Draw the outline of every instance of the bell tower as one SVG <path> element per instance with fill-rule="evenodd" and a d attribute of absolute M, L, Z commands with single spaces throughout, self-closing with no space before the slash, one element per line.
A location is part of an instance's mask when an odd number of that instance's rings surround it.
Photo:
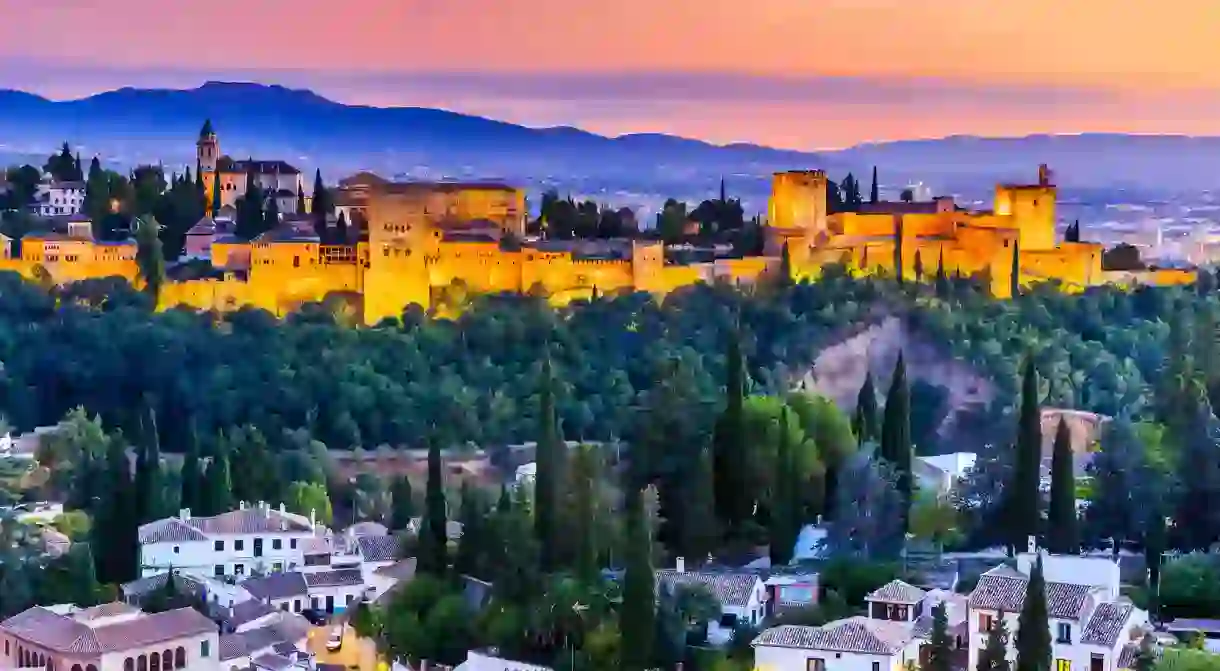
<path fill-rule="evenodd" d="M 218 140 L 210 119 L 207 119 L 200 131 L 197 143 L 197 157 L 200 168 L 206 176 L 214 173 L 220 155 Z"/>

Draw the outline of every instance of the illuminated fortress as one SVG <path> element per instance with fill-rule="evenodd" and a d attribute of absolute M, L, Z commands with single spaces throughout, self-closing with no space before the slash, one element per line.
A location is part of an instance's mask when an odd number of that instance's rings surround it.
<path fill-rule="evenodd" d="M 965 212 L 946 197 L 927 203 L 866 203 L 859 212 L 827 213 L 827 177 L 819 170 L 775 174 L 769 206 L 765 255 L 680 265 L 665 262 L 663 244 L 653 240 L 520 243 L 528 216 L 524 191 L 504 184 L 389 182 L 365 173 L 343 181 L 336 194 L 336 211 L 368 232 L 366 239 L 346 244 L 323 244 L 309 227 L 294 227 L 290 221 L 248 242 L 226 233 L 225 212 L 212 212 L 187 233 L 187 254 L 211 259 L 210 278 L 168 281 L 161 291 L 159 308 L 183 305 L 205 310 L 231 311 L 244 306 L 259 307 L 281 316 L 308 302 L 341 299 L 366 325 L 397 317 L 411 304 L 444 315 L 459 309 L 469 294 L 509 292 L 544 296 L 556 304 L 600 294 L 639 290 L 660 297 L 678 288 L 701 282 L 748 283 L 777 280 L 785 267 L 794 279 L 815 279 L 825 264 L 843 264 L 857 273 L 894 273 L 900 249 L 903 276 L 931 278 L 942 265 L 946 273 L 985 277 L 997 297 L 1009 296 L 1014 266 L 1022 284 L 1058 279 L 1068 291 L 1112 281 L 1163 283 L 1193 282 L 1194 271 L 1152 271 L 1138 275 L 1102 271 L 1100 244 L 1055 240 L 1055 189 L 1044 165 L 1035 184 L 997 186 L 993 211 Z M 19 257 L 13 258 L 8 244 L 0 266 L 45 282 L 64 283 L 88 278 L 118 276 L 137 283 L 136 244 L 95 241 L 86 221 L 64 233 L 28 235 L 22 238 Z M 201 166 L 226 165 L 210 125 L 197 143 Z M 270 173 L 285 201 L 300 187 L 296 171 L 276 162 Z M 221 185 L 242 183 L 235 174 L 221 170 Z M 223 187 L 222 210 L 231 209 L 232 188 Z M 205 183 L 210 204 L 214 179 Z"/>

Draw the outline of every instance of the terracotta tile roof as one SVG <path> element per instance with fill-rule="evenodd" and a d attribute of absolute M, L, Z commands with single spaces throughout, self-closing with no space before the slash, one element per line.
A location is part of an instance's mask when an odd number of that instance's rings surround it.
<path fill-rule="evenodd" d="M 73 613 L 74 619 L 82 622 L 126 615 L 134 615 L 140 613 L 140 609 L 123 602 L 116 601 L 108 603 L 101 604 L 80 610 Z"/>
<path fill-rule="evenodd" d="M 1003 570 L 994 569 L 982 575 L 969 598 L 969 608 L 993 610 L 1015 613 L 1020 611 L 1024 601 L 1028 581 L 1028 577 L 1008 567 L 1002 567 Z M 1076 620 L 1080 619 L 1088 598 L 1093 589 L 1092 586 L 1053 582 L 1046 582 L 1046 589 L 1048 612 L 1051 617 Z"/>
<path fill-rule="evenodd" d="M 1081 639 L 1081 643 L 1111 647 L 1118 641 L 1124 627 L 1134 610 L 1133 604 L 1126 602 L 1108 602 L 1097 605 L 1088 621 Z"/>
<path fill-rule="evenodd" d="M 307 586 L 304 578 L 300 572 L 274 572 L 264 576 L 252 577 L 241 582 L 240 586 L 257 599 L 265 600 L 270 599 L 280 599 L 307 594 Z"/>
<path fill-rule="evenodd" d="M 268 669 L 272 671 L 281 671 L 290 667 L 293 665 L 293 661 L 287 657 L 274 653 L 269 653 L 258 656 L 252 660 L 252 664 L 259 668 Z"/>
<path fill-rule="evenodd" d="M 299 516 L 283 514 L 277 509 L 253 506 L 210 517 L 192 517 L 186 520 L 178 518 L 168 518 L 142 525 L 139 532 L 141 543 L 207 540 L 209 535 L 244 534 L 286 532 L 307 532 L 312 530 L 308 523 L 300 520 Z"/>
<path fill-rule="evenodd" d="M 781 647 L 867 654 L 892 655 L 898 652 L 913 639 L 905 623 L 870 619 L 861 615 L 828 623 L 820 627 L 785 625 L 764 630 L 752 642 L 753 646 Z"/>
<path fill-rule="evenodd" d="M 223 623 L 235 629 L 277 612 L 277 609 L 258 599 L 251 599 L 234 604 L 222 617 Z"/>
<path fill-rule="evenodd" d="M 226 661 L 240 657 L 258 654 L 286 644 L 294 645 L 308 634 L 309 624 L 300 615 L 282 612 L 278 621 L 242 632 L 221 636 L 219 643 L 221 661 Z"/>
<path fill-rule="evenodd" d="M 345 568 L 304 573 L 305 581 L 309 587 L 326 587 L 359 585 L 363 584 L 362 572 L 360 568 Z"/>
<path fill-rule="evenodd" d="M 39 607 L 34 607 L 5 620 L 0 627 L 16 637 L 57 652 L 68 653 L 106 653 L 144 647 L 167 641 L 216 632 L 216 624 L 190 607 L 156 614 L 150 614 L 109 624 L 93 626 Z"/>
<path fill-rule="evenodd" d="M 217 233 L 217 226 L 215 221 L 210 217 L 204 216 L 187 231 L 187 235 L 213 235 Z"/>
<path fill-rule="evenodd" d="M 701 585 L 707 588 L 722 605 L 741 607 L 748 605 L 753 590 L 759 581 L 758 575 L 743 573 L 688 572 L 680 573 L 673 569 L 664 569 L 655 572 L 657 581 L 668 588 L 675 588 L 680 585 Z"/>
<path fill-rule="evenodd" d="M 319 536 L 304 539 L 301 544 L 302 553 L 307 555 L 324 554 L 329 555 L 332 551 L 332 547 L 330 539 Z"/>
<path fill-rule="evenodd" d="M 402 540 L 396 536 L 364 536 L 356 538 L 360 554 L 366 562 L 375 562 L 392 561 L 397 559 L 401 548 Z"/>
<path fill-rule="evenodd" d="M 867 595 L 866 600 L 902 604 L 908 604 L 912 605 L 920 603 L 927 595 L 926 591 L 897 579 L 890 582 Z"/>
<path fill-rule="evenodd" d="M 139 540 L 141 544 L 168 542 L 207 541 L 207 536 L 194 526 L 177 518 L 167 518 L 142 525 L 139 529 Z"/>
<path fill-rule="evenodd" d="M 417 558 L 414 557 L 405 559 L 386 566 L 380 567 L 374 570 L 374 574 L 400 580 L 408 579 L 414 576 L 416 569 Z"/>

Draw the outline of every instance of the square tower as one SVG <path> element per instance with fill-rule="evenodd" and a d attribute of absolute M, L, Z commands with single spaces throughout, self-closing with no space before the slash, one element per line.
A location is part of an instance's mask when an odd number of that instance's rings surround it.
<path fill-rule="evenodd" d="M 820 170 L 782 172 L 774 174 L 769 206 L 768 226 L 783 229 L 802 229 L 812 236 L 827 229 L 827 180 L 825 172 Z"/>

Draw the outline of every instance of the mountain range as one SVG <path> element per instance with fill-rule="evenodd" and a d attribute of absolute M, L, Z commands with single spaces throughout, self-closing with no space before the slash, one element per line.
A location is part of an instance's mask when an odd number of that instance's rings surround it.
<path fill-rule="evenodd" d="M 748 200 L 765 194 L 772 171 L 822 167 L 835 179 L 850 170 L 866 181 L 873 165 L 880 166 L 883 186 L 894 194 L 909 182 L 922 181 L 942 193 L 978 192 L 983 196 L 995 181 L 1032 180 L 1038 163 L 1050 163 L 1064 187 L 1082 189 L 1136 189 L 1156 193 L 1203 190 L 1214 186 L 1220 170 L 1220 138 L 1103 134 L 983 138 L 966 136 L 865 145 L 834 151 L 805 152 L 745 144 L 720 145 L 662 134 L 635 134 L 607 137 L 570 127 L 533 128 L 444 110 L 424 108 L 386 108 L 341 104 L 308 91 L 263 84 L 210 82 L 191 90 L 121 89 L 75 100 L 55 101 L 22 91 L 0 90 L 0 161 L 42 156 L 66 140 L 85 156 L 98 155 L 110 165 L 125 166 L 160 161 L 171 167 L 194 165 L 194 142 L 204 120 L 210 118 L 219 135 L 222 151 L 235 157 L 282 158 L 310 173 L 319 166 L 330 181 L 359 169 L 424 178 L 491 178 L 512 180 L 537 188 L 552 186 L 578 193 L 627 198 L 667 194 L 686 198 L 712 194 L 722 176 Z"/>

